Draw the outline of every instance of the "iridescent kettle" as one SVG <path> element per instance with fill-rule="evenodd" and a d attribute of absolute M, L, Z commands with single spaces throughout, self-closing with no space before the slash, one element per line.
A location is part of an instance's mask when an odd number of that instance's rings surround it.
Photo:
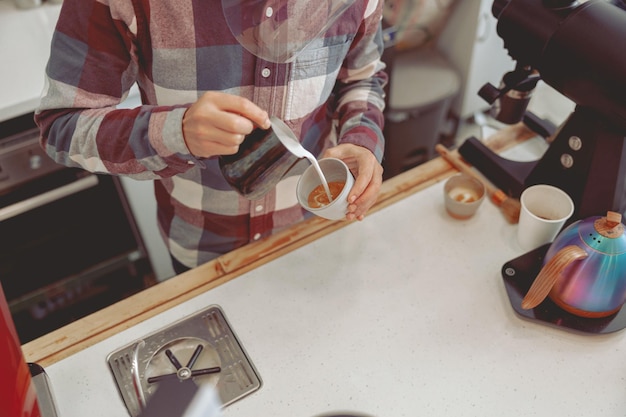
<path fill-rule="evenodd" d="M 522 302 L 522 308 L 531 309 L 538 305 L 548 296 L 561 308 L 577 316 L 593 318 L 605 317 L 618 312 L 626 301 L 626 239 L 625 228 L 621 221 L 621 214 L 609 211 L 606 217 L 596 216 L 577 221 L 566 228 L 558 235 L 547 251 L 542 268 Z"/>

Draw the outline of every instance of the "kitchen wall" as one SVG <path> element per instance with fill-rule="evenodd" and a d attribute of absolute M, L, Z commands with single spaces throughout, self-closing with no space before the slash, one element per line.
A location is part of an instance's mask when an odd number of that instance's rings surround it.
<path fill-rule="evenodd" d="M 44 82 L 43 73 L 47 60 L 52 33 L 58 17 L 60 5 L 47 4 L 33 9 L 25 10 L 20 10 L 16 8 L 12 0 L 0 0 L 0 122 L 32 111 L 37 106 Z"/>
<path fill-rule="evenodd" d="M 49 54 L 49 50 L 52 34 L 62 5 L 45 2 L 40 6 L 30 9 L 18 9 L 12 0 L 0 0 L 0 122 L 35 111 L 44 85 L 44 73 Z M 169 255 L 156 227 L 156 203 L 153 194 L 153 183 L 149 181 L 136 181 L 125 178 L 122 182 L 132 210 L 148 251 L 153 269 L 158 280 L 163 280 L 174 275 L 169 259 Z M 138 90 L 134 90 L 122 107 L 133 107 L 140 104 Z"/>
<path fill-rule="evenodd" d="M 488 82 L 498 86 L 503 75 L 514 68 L 515 64 L 503 46 L 503 42 L 496 32 L 497 19 L 491 13 L 492 0 L 462 0 L 456 4 L 454 9 L 437 41 L 437 46 L 446 56 L 461 74 L 462 86 L 460 93 L 452 103 L 452 112 L 462 120 L 468 119 L 476 112 L 486 109 L 490 106 L 477 94 L 480 88 Z"/>

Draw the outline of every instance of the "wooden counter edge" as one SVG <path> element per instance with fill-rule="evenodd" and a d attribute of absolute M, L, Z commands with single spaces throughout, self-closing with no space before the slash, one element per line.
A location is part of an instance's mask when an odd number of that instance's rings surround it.
<path fill-rule="evenodd" d="M 167 280 L 92 314 L 25 344 L 22 347 L 26 360 L 46 367 L 192 298 L 321 237 L 350 224 L 346 221 L 329 221 L 316 217 L 295 225 L 280 233 L 247 245 L 187 272 Z M 377 202 L 370 210 L 369 215 L 444 179 L 457 171 L 440 157 L 429 161 L 384 182 Z M 536 135 L 519 123 L 506 128 L 491 137 L 486 142 L 493 151 L 500 152 Z"/>

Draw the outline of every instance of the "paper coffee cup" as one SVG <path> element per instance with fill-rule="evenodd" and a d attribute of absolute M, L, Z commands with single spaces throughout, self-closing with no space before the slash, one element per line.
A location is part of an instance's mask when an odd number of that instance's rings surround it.
<path fill-rule="evenodd" d="M 553 241 L 565 223 L 572 216 L 574 209 L 574 203 L 567 193 L 560 189 L 550 185 L 541 184 L 528 187 L 522 193 L 520 199 L 521 206 L 517 237 L 520 245 L 524 250 L 532 250 L 542 245 Z"/>
<path fill-rule="evenodd" d="M 340 192 L 330 203 L 320 207 L 312 207 L 309 203 L 309 198 L 312 192 L 322 184 L 320 177 L 314 166 L 309 166 L 299 179 L 296 190 L 297 198 L 301 206 L 310 212 L 318 216 L 331 220 L 337 220 L 344 219 L 346 215 L 348 206 L 348 195 L 354 184 L 354 177 L 345 163 L 339 159 L 333 158 L 326 158 L 318 161 L 321 169 L 328 183 L 344 183 Z"/>

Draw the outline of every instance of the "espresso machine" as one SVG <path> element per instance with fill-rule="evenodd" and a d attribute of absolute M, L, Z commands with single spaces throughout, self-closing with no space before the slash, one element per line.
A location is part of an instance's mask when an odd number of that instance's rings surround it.
<path fill-rule="evenodd" d="M 516 62 L 515 69 L 504 76 L 500 86 L 485 85 L 478 94 L 491 104 L 499 121 L 510 124 L 528 120 L 526 109 L 533 88 L 540 79 L 577 104 L 569 118 L 554 132 L 540 132 L 550 136 L 550 147 L 538 161 L 522 162 L 507 160 L 496 155 L 475 138 L 469 138 L 459 147 L 459 153 L 495 184 L 513 197 L 518 197 L 527 186 L 541 183 L 554 185 L 566 191 L 575 203 L 575 212 L 570 221 L 593 215 L 603 215 L 609 210 L 624 213 L 626 208 L 626 2 L 622 0 L 494 0 L 491 13 L 498 19 L 497 31 L 510 55 Z"/>
<path fill-rule="evenodd" d="M 468 138 L 459 148 L 459 153 L 498 187 L 514 197 L 519 197 L 524 189 L 534 184 L 549 184 L 560 188 L 570 195 L 575 205 L 575 211 L 569 222 L 593 216 L 603 216 L 609 211 L 626 213 L 626 0 L 494 0 L 492 12 L 497 19 L 497 31 L 510 55 L 516 63 L 515 68 L 504 76 L 498 88 L 487 83 L 478 94 L 492 105 L 491 112 L 498 121 L 507 124 L 522 122 L 548 141 L 549 146 L 540 160 L 525 162 L 508 160 L 495 154 L 476 138 Z M 532 309 L 521 309 L 521 301 L 541 269 L 549 245 L 544 245 L 504 264 L 501 272 L 507 294 L 514 310 L 522 317 L 564 329 L 593 334 L 609 333 L 626 328 L 626 309 L 605 318 L 584 318 L 568 313 L 549 300 Z M 526 109 L 539 79 L 576 103 L 574 110 L 559 128 L 543 122 Z"/>

